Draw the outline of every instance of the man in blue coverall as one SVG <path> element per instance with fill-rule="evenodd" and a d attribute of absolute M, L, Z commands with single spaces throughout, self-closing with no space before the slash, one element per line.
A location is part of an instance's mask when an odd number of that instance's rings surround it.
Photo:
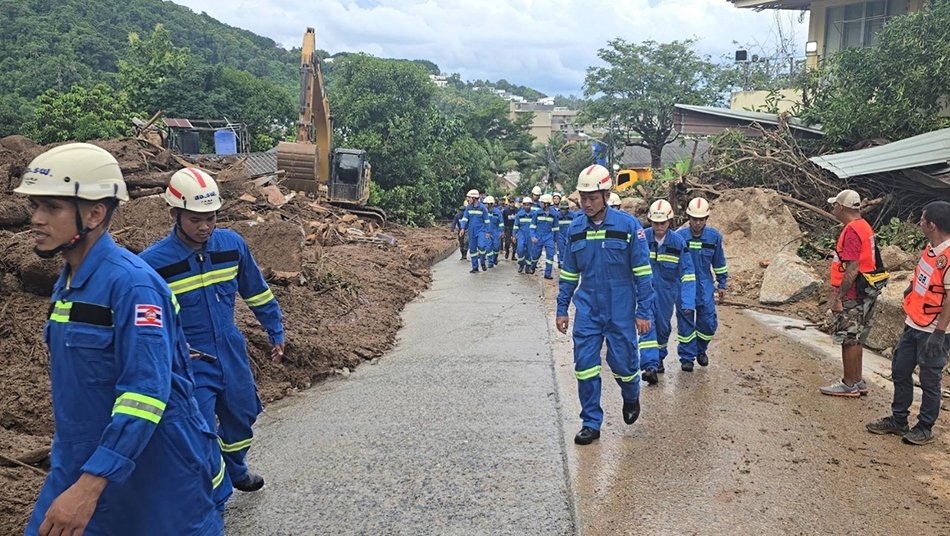
<path fill-rule="evenodd" d="M 715 229 L 706 225 L 710 211 L 709 203 L 705 199 L 697 197 L 689 201 L 686 212 L 689 219 L 689 226 L 677 232 L 686 241 L 693 260 L 696 279 L 696 289 L 695 310 L 692 314 L 683 310 L 677 310 L 678 333 L 678 352 L 681 363 L 681 369 L 688 372 L 693 370 L 693 361 L 704 367 L 708 365 L 707 348 L 715 333 L 718 326 L 716 306 L 716 296 L 721 301 L 725 297 L 727 285 L 728 271 L 724 252 L 722 235 Z"/>
<path fill-rule="evenodd" d="M 246 492 L 257 491 L 265 484 L 262 477 L 249 471 L 245 459 L 253 438 L 252 428 L 262 408 L 257 392 L 244 337 L 234 322 L 234 306 L 238 292 L 269 335 L 272 361 L 280 363 L 285 345 L 281 310 L 242 237 L 232 230 L 216 228 L 216 216 L 222 202 L 216 183 L 207 173 L 195 168 L 185 168 L 172 175 L 164 196 L 175 224 L 170 234 L 141 253 L 141 257 L 162 276 L 178 300 L 187 342 L 198 358 L 193 361 L 196 383 L 196 399 L 209 425 L 214 426 L 217 417 L 220 447 L 226 462 L 227 473 L 234 488 Z"/>
<path fill-rule="evenodd" d="M 522 200 L 522 208 L 516 213 L 513 229 L 513 238 L 516 248 L 516 253 L 519 273 L 530 273 L 530 267 L 533 260 L 533 249 L 531 223 L 532 225 L 533 202 L 530 196 L 524 196 Z"/>
<path fill-rule="evenodd" d="M 35 252 L 44 259 L 61 253 L 66 265 L 54 288 L 44 337 L 50 353 L 50 373 L 55 430 L 51 454 L 51 466 L 26 529 L 27 536 L 52 534 L 223 535 L 223 522 L 211 495 L 225 476 L 214 436 L 195 404 L 188 352 L 174 298 L 162 279 L 143 261 L 114 242 L 107 230 L 118 203 L 129 199 L 119 164 L 107 151 L 89 144 L 71 142 L 38 155 L 25 171 L 16 193 L 29 196 Z"/>
<path fill-rule="evenodd" d="M 640 340 L 642 377 L 651 385 L 658 383 L 657 373 L 665 373 L 664 360 L 668 354 L 667 344 L 672 330 L 671 324 L 674 308 L 687 317 L 695 310 L 696 280 L 691 255 L 685 239 L 670 229 L 674 216 L 672 206 L 668 201 L 661 199 L 651 205 L 647 214 L 652 226 L 646 229 L 646 239 L 649 247 L 655 293 L 654 310 L 654 328 Z M 687 340 L 693 335 L 694 329 L 684 327 L 683 323 L 678 323 L 678 338 Z"/>
<path fill-rule="evenodd" d="M 495 200 L 493 196 L 487 196 L 484 201 L 489 218 L 488 226 L 491 236 L 490 244 L 488 250 L 488 265 L 491 269 L 498 263 L 501 246 L 501 240 L 504 227 L 504 220 L 501 210 L 495 206 Z"/>
<path fill-rule="evenodd" d="M 566 249 L 568 241 L 568 231 L 571 223 L 574 217 L 574 213 L 569 210 L 569 203 L 566 199 L 560 202 L 558 217 L 558 227 L 559 231 L 556 235 L 556 241 L 558 264 L 559 269 L 563 258 L 566 253 Z"/>
<path fill-rule="evenodd" d="M 612 182 L 609 172 L 602 166 L 592 165 L 581 172 L 577 184 L 584 216 L 578 215 L 571 223 L 567 251 L 561 267 L 556 319 L 556 328 L 566 334 L 569 323 L 568 307 L 573 297 L 575 307 L 574 338 L 574 365 L 581 405 L 582 428 L 574 437 L 575 444 L 586 445 L 599 438 L 603 415 L 601 404 L 600 354 L 605 338 L 607 345 L 606 359 L 621 390 L 624 422 L 632 425 L 639 417 L 639 365 L 636 336 L 651 330 L 654 296 L 648 250 L 644 231 L 636 219 L 606 206 Z"/>
<path fill-rule="evenodd" d="M 533 214 L 531 224 L 534 262 L 532 264 L 530 273 L 534 274 L 543 247 L 545 258 L 544 279 L 552 279 L 552 274 L 555 251 L 555 237 L 559 230 L 558 224 L 560 217 L 556 210 L 552 206 L 552 197 L 549 193 L 540 196 L 540 209 Z"/>
<path fill-rule="evenodd" d="M 487 271 L 487 256 L 488 250 L 491 246 L 491 234 L 489 226 L 490 218 L 485 206 L 480 200 L 480 193 L 473 189 L 466 194 L 469 202 L 460 221 L 462 233 L 467 233 L 472 268 L 470 273 L 479 273 L 479 265 L 482 271 Z"/>

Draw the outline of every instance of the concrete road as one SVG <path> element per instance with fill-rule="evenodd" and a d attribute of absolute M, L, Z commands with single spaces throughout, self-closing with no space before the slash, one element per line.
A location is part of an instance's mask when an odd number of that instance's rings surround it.
<path fill-rule="evenodd" d="M 468 265 L 453 257 L 435 266 L 433 287 L 405 309 L 405 324 L 395 349 L 374 365 L 363 365 L 346 379 L 334 380 L 268 407 L 255 429 L 256 437 L 249 459 L 251 467 L 266 477 L 266 488 L 254 494 L 235 493 L 227 515 L 227 533 L 233 535 L 388 534 L 574 534 L 576 530 L 567 474 L 550 342 L 538 278 L 520 277 L 509 263 L 479 275 L 468 274 Z"/>

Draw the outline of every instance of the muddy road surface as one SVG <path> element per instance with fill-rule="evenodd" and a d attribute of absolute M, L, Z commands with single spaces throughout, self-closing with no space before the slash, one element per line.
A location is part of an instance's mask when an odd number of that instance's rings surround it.
<path fill-rule="evenodd" d="M 250 463 L 269 479 L 260 494 L 237 494 L 228 511 L 228 534 L 731 534 L 908 533 L 950 535 L 950 435 L 944 414 L 935 430 L 939 441 L 921 448 L 902 444 L 898 437 L 867 434 L 863 424 L 887 414 L 891 397 L 890 383 L 869 372 L 870 395 L 857 400 L 821 397 L 816 390 L 840 371 L 834 348 L 821 348 L 795 331 L 774 329 L 747 312 L 723 308 L 720 331 L 710 350 L 711 365 L 685 374 L 672 359 L 658 386 L 643 386 L 641 419 L 631 427 L 621 423 L 619 388 L 604 381 L 605 422 L 602 439 L 584 448 L 571 443 L 579 424 L 570 338 L 552 331 L 555 283 L 517 274 L 511 262 L 476 276 L 454 257 L 435 266 L 433 287 L 406 309 L 399 345 L 379 362 L 270 407 L 259 425 Z"/>

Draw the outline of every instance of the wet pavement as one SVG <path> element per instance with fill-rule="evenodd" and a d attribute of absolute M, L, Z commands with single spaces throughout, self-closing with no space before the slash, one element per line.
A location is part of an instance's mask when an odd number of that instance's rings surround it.
<path fill-rule="evenodd" d="M 395 349 L 374 365 L 364 365 L 345 379 L 336 379 L 269 407 L 259 422 L 249 462 L 269 482 L 260 493 L 235 495 L 227 516 L 228 535 L 377 534 L 651 534 L 802 534 L 841 533 L 950 535 L 950 431 L 944 414 L 934 430 L 939 440 L 923 448 L 901 444 L 899 437 L 868 435 L 863 424 L 888 414 L 892 393 L 885 359 L 869 356 L 865 363 L 870 395 L 859 399 L 822 398 L 816 390 L 840 374 L 840 356 L 824 334 L 782 328 L 796 321 L 729 308 L 720 310 L 720 330 L 710 349 L 710 366 L 685 374 L 672 357 L 658 386 L 643 385 L 641 419 L 631 427 L 621 422 L 619 389 L 612 381 L 604 381 L 605 422 L 600 440 L 582 448 L 571 443 L 580 421 L 569 336 L 553 331 L 554 282 L 517 274 L 508 262 L 488 273 L 468 275 L 466 265 L 453 258 L 435 266 L 433 287 L 405 309 L 405 326 Z"/>
<path fill-rule="evenodd" d="M 233 535 L 384 534 L 574 534 L 575 522 L 568 484 L 549 339 L 538 279 L 518 276 L 510 263 L 474 276 L 455 256 L 435 266 L 433 287 L 405 308 L 398 345 L 375 365 L 364 364 L 348 377 L 320 384 L 298 396 L 269 406 L 255 428 L 255 442 L 249 457 L 250 467 L 267 478 L 265 489 L 252 495 L 235 492 L 227 516 L 227 533 Z"/>

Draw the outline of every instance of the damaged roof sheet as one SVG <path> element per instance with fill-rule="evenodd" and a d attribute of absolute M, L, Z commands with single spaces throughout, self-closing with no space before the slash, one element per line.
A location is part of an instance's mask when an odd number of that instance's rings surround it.
<path fill-rule="evenodd" d="M 852 151 L 815 157 L 809 159 L 819 166 L 835 174 L 840 178 L 847 178 L 865 175 L 932 166 L 937 166 L 937 169 L 920 170 L 929 175 L 942 175 L 948 172 L 947 167 L 950 162 L 950 128 L 939 130 L 878 146 Z M 904 173 L 910 178 L 916 175 Z"/>
<path fill-rule="evenodd" d="M 689 125 L 696 120 L 690 120 L 687 114 L 699 114 L 692 117 L 712 116 L 723 118 L 741 124 L 747 124 L 757 123 L 761 125 L 777 126 L 779 117 L 775 114 L 706 106 L 675 104 L 677 112 L 675 120 L 678 130 L 684 134 L 711 134 L 700 128 L 695 130 L 693 127 L 709 125 Z M 788 127 L 794 130 L 800 131 L 819 136 L 823 134 L 819 125 L 811 126 L 807 125 L 799 119 L 792 117 L 788 117 L 787 122 Z M 723 125 L 716 130 L 727 128 Z"/>

